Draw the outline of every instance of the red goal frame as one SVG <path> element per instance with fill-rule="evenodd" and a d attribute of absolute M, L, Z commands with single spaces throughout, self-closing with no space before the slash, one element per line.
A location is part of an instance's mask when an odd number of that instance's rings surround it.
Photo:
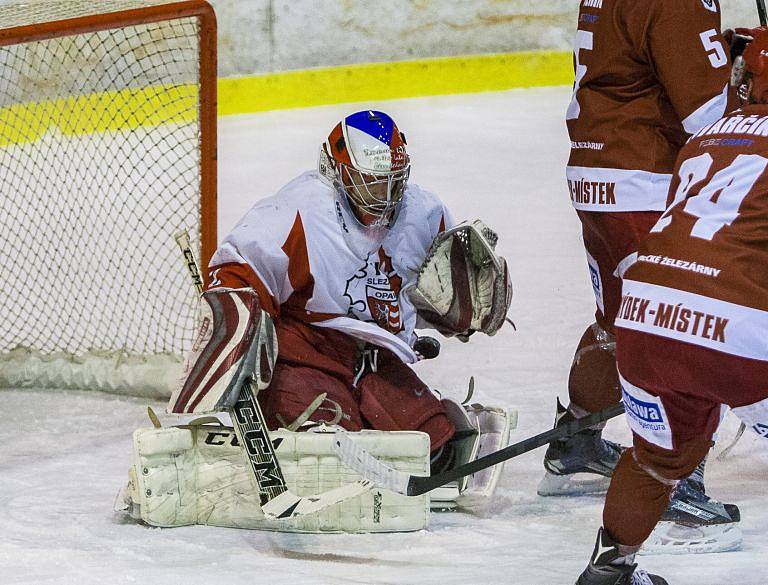
<path fill-rule="evenodd" d="M 217 26 L 215 13 L 212 6 L 205 0 L 185 0 L 157 5 L 133 8 L 110 12 L 0 29 L 0 46 L 4 46 L 118 28 L 184 18 L 197 18 L 199 23 L 199 75 L 200 161 L 200 221 L 201 225 L 200 242 L 201 266 L 206 267 L 217 246 Z M 209 274 L 203 269 L 206 287 L 209 283 Z"/>

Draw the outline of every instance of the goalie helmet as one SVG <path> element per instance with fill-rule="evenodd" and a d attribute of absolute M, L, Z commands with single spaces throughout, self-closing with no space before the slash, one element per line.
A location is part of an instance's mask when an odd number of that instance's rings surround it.
<path fill-rule="evenodd" d="M 367 227 L 385 227 L 394 222 L 398 208 L 404 194 L 410 170 L 410 160 L 406 150 L 405 138 L 391 117 L 380 111 L 366 110 L 348 116 L 333 128 L 326 141 L 321 147 L 319 168 L 321 176 L 332 183 L 339 194 L 345 198 L 360 223 Z"/>
<path fill-rule="evenodd" d="M 736 33 L 738 33 L 747 39 L 751 38 L 742 54 L 735 59 L 731 77 L 731 85 L 737 89 L 740 98 L 743 103 L 768 103 L 768 27 L 760 27 L 753 29 L 736 29 Z"/>

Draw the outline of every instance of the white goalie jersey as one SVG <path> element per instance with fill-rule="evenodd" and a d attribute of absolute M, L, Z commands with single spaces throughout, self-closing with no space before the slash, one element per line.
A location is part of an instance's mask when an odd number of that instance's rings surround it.
<path fill-rule="evenodd" d="M 246 214 L 222 243 L 210 262 L 211 287 L 252 287 L 260 296 L 262 307 L 274 316 L 279 315 L 334 329 L 392 351 L 407 364 L 418 360 L 410 345 L 415 341 L 416 310 L 404 292 L 416 283 L 416 276 L 436 235 L 453 225 L 453 218 L 436 196 L 411 183 L 407 187 L 397 219 L 391 227 L 378 229 L 362 228 L 347 205 L 337 197 L 332 187 L 314 171 L 301 174 L 272 197 L 260 201 Z"/>

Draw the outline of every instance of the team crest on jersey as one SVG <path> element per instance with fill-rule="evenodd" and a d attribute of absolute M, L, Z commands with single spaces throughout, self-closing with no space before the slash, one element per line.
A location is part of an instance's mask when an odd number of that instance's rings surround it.
<path fill-rule="evenodd" d="M 705 8 L 712 12 L 718 13 L 718 8 L 715 2 L 715 0 L 701 0 L 701 1 Z"/>
<path fill-rule="evenodd" d="M 363 321 L 373 321 L 381 327 L 394 334 L 403 330 L 399 299 L 402 283 L 402 279 L 396 272 L 393 267 L 391 258 L 384 252 L 383 248 L 379 248 L 378 252 L 369 255 L 364 264 L 347 282 L 344 295 L 348 298 L 350 305 L 349 314 Z"/>

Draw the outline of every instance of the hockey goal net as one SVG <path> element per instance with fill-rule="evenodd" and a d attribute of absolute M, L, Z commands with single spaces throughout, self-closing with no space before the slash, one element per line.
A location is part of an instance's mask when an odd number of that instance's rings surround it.
<path fill-rule="evenodd" d="M 94 388 L 144 395 L 163 395 L 175 377 L 182 353 L 191 345 L 196 315 L 196 296 L 173 236 L 186 229 L 199 256 L 206 263 L 216 244 L 216 27 L 213 9 L 203 0 L 176 2 L 110 0 L 40 1 L 0 6 L 0 313 L 0 386 Z"/>

